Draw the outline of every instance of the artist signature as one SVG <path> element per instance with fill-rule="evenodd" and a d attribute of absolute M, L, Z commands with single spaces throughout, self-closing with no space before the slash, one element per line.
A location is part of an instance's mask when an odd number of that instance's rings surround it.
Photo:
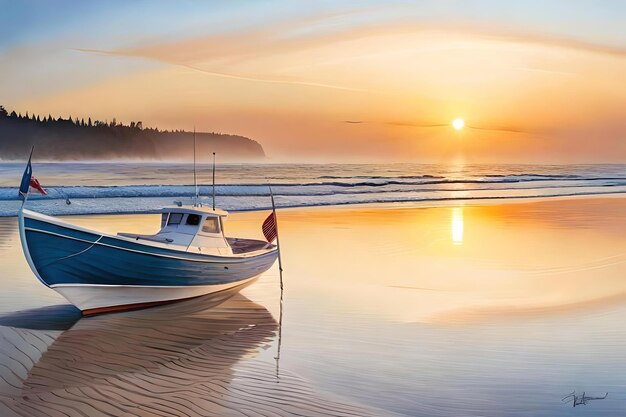
<path fill-rule="evenodd" d="M 587 396 L 585 392 L 580 395 L 576 394 L 576 391 L 573 392 L 563 398 L 562 397 L 562 402 L 567 403 L 572 403 L 574 407 L 581 405 L 587 405 L 587 401 L 598 400 L 602 400 L 608 398 L 608 391 L 604 396 L 600 397 Z"/>

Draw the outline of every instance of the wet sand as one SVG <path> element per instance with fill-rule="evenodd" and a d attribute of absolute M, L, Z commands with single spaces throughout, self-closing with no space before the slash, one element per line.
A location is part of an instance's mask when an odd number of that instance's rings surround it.
<path fill-rule="evenodd" d="M 28 270 L 20 250 L 15 219 L 0 219 L 0 415 L 303 415 L 546 416 L 571 415 L 571 406 L 559 400 L 573 390 L 595 394 L 611 393 L 608 398 L 577 409 L 577 414 L 618 416 L 626 414 L 626 323 L 626 199 L 612 198 L 459 205 L 433 208 L 383 207 L 337 207 L 284 210 L 279 213 L 285 284 L 279 361 L 277 357 L 280 312 L 277 268 L 223 304 L 213 307 L 201 299 L 169 306 L 83 319 L 57 294 L 40 285 Z M 157 215 L 77 216 L 69 220 L 105 231 L 153 232 L 159 223 Z M 227 224 L 228 233 L 258 238 L 264 212 L 233 213 Z"/>
<path fill-rule="evenodd" d="M 0 387 L 0 415 L 46 416 L 51 415 L 118 416 L 129 415 L 152 416 L 192 415 L 203 416 L 270 416 L 293 415 L 348 416 L 377 415 L 367 408 L 315 393 L 303 379 L 288 372 L 277 370 L 273 363 L 246 360 L 260 349 L 268 348 L 278 324 L 266 309 L 241 295 L 237 295 L 219 306 L 209 309 L 203 299 L 142 311 L 80 319 L 76 311 L 64 308 L 28 312 L 30 319 L 24 320 L 24 313 L 12 315 L 17 327 L 12 326 L 12 318 L 4 316 L 0 328 L 1 358 Z M 53 321 L 67 322 L 72 316 L 75 320 L 67 330 L 45 330 Z"/>

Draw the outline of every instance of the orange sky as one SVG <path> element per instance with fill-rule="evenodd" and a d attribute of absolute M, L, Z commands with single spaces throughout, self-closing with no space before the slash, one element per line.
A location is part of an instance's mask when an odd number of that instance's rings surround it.
<path fill-rule="evenodd" d="M 460 18 L 418 19 L 405 15 L 399 6 L 306 14 L 248 27 L 207 33 L 198 30 L 134 37 L 132 41 L 102 42 L 97 33 L 82 40 L 78 32 L 40 44 L 18 44 L 0 51 L 6 59 L 0 70 L 19 79 L 19 65 L 42 65 L 27 70 L 43 87 L 20 93 L 11 86 L 5 106 L 23 112 L 132 121 L 141 119 L 145 125 L 168 129 L 193 129 L 241 134 L 259 140 L 272 160 L 360 161 L 568 163 L 579 162 L 624 162 L 626 158 L 626 49 L 591 37 L 575 37 L 526 24 L 509 25 L 506 21 L 481 22 Z M 465 120 L 467 127 L 458 133 L 448 125 L 458 116 Z M 386 12 L 386 18 L 354 20 L 372 13 Z"/>

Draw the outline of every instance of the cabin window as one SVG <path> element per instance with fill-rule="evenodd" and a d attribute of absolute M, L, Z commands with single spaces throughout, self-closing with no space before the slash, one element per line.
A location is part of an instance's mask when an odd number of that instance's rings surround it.
<path fill-rule="evenodd" d="M 218 219 L 215 217 L 208 217 L 205 221 L 202 228 L 202 231 L 206 233 L 218 233 L 220 232 Z"/>
<path fill-rule="evenodd" d="M 181 223 L 183 216 L 183 214 L 181 213 L 171 213 L 167 224 L 170 225 L 177 225 Z"/>
<path fill-rule="evenodd" d="M 165 227 L 166 224 L 168 219 L 169 213 L 162 213 L 161 224 L 161 228 Z"/>
<path fill-rule="evenodd" d="M 194 214 L 189 214 L 187 217 L 186 225 L 196 226 L 200 224 L 200 219 L 202 218 L 198 215 Z"/>

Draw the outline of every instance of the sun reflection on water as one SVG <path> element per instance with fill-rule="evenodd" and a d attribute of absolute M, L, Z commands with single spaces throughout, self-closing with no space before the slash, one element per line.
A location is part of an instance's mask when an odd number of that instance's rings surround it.
<path fill-rule="evenodd" d="M 463 209 L 462 207 L 454 207 L 452 210 L 452 220 L 451 225 L 452 237 L 452 241 L 454 245 L 462 245 L 463 243 L 464 228 Z"/>

